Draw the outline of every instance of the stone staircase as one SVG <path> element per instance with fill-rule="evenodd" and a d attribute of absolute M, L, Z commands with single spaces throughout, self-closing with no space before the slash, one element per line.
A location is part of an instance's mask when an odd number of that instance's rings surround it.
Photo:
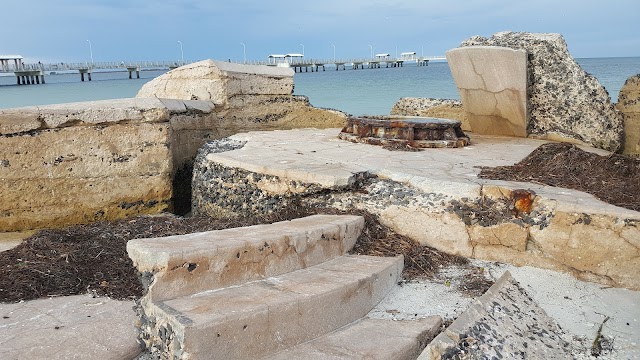
<path fill-rule="evenodd" d="M 315 215 L 309 217 L 271 224 L 161 238 L 132 240 L 126 245 L 129 255 L 147 283 L 147 293 L 141 300 L 138 309 L 141 318 L 139 339 L 153 356 L 165 359 L 315 359 L 415 359 L 442 323 L 438 316 L 415 321 L 391 321 L 365 318 L 367 314 L 396 285 L 401 275 L 403 264 L 402 257 L 389 258 L 345 255 L 354 245 L 364 226 L 364 219 L 358 216 Z"/>

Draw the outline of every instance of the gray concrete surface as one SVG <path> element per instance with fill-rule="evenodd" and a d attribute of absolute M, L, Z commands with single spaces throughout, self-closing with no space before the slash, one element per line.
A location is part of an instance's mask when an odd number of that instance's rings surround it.
<path fill-rule="evenodd" d="M 91 359 L 112 360 L 133 359 L 141 350 L 136 341 L 136 330 L 134 326 L 137 317 L 132 308 L 134 304 L 130 301 L 117 301 L 106 298 L 92 298 L 90 294 L 37 300 L 12 304 L 0 304 L 0 358 L 14 360 L 53 359 Z"/>

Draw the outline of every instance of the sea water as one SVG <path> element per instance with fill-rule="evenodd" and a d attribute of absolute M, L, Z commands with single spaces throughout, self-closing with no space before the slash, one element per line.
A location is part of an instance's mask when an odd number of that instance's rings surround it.
<path fill-rule="evenodd" d="M 380 69 L 349 69 L 336 71 L 334 65 L 326 65 L 324 72 L 321 67 L 318 72 L 303 72 L 294 74 L 295 94 L 308 96 L 312 106 L 337 109 L 354 115 L 373 114 L 388 114 L 396 101 L 403 97 L 422 97 L 460 99 L 447 62 L 430 62 L 428 66 L 418 66 L 414 63 L 406 63 L 403 67 L 387 68 L 382 64 Z M 46 84 L 17 86 L 15 76 L 0 76 L 0 108 L 120 98 L 134 97 L 143 84 L 165 72 L 163 71 L 140 71 L 140 79 L 129 79 L 126 71 L 117 72 L 93 72 L 91 81 L 81 82 L 79 73 L 45 75 Z M 617 101 L 618 93 L 627 77 L 640 73 L 640 56 L 626 58 L 608 58 L 576 59 L 584 70 L 597 77 L 610 94 L 612 101 Z"/>

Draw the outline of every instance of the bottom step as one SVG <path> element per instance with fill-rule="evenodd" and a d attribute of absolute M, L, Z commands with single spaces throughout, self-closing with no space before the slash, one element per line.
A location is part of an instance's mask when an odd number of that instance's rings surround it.
<path fill-rule="evenodd" d="M 432 316 L 427 318 L 416 320 L 398 321 L 364 318 L 326 335 L 305 343 L 265 358 L 269 360 L 315 359 L 319 360 L 334 359 L 366 359 L 370 360 L 403 359 L 416 359 L 426 345 L 439 330 L 443 320 L 438 316 Z"/>

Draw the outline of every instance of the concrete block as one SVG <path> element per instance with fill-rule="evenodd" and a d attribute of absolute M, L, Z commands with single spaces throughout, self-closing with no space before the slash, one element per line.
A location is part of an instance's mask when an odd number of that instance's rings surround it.
<path fill-rule="evenodd" d="M 140 239 L 129 241 L 127 245 L 127 251 L 139 271 L 154 273 L 154 281 L 149 290 L 150 295 L 154 300 L 167 299 L 212 289 L 220 288 L 284 273 L 311 266 L 344 254 L 352 248 L 364 225 L 363 217 L 353 216 L 315 215 L 309 217 L 271 224 L 153 239 Z"/>
<path fill-rule="evenodd" d="M 528 116 L 527 109 L 527 52 L 523 50 L 515 50 L 504 47 L 486 46 L 476 46 L 452 49 L 446 52 L 447 59 L 467 115 L 471 131 L 475 133 L 493 135 L 502 135 L 526 137 Z"/>
<path fill-rule="evenodd" d="M 624 144 L 623 153 L 631 156 L 640 157 L 640 75 L 635 75 L 626 80 L 619 94 L 619 100 L 615 107 L 623 114 L 624 126 Z"/>
<path fill-rule="evenodd" d="M 264 66 L 234 64 L 210 60 L 204 60 L 175 69 L 154 79 L 143 86 L 135 97 L 155 97 L 188 100 L 200 100 L 211 101 L 216 104 L 227 108 L 231 99 L 238 95 L 291 95 L 293 91 L 293 69 Z"/>
<path fill-rule="evenodd" d="M 566 42 L 560 34 L 548 33 L 534 33 L 506 31 L 494 34 L 488 38 L 475 36 L 462 42 L 461 47 L 474 49 L 495 47 L 510 48 L 512 52 L 526 51 L 527 75 L 519 77 L 518 83 L 528 78 L 526 115 L 527 114 L 526 130 L 529 136 L 549 140 L 585 143 L 595 147 L 615 152 L 621 147 L 624 134 L 623 118 L 615 111 L 608 93 L 595 77 L 585 72 L 569 53 Z M 490 92 L 486 98 L 489 103 L 497 102 L 512 105 L 508 109 L 501 105 L 495 107 L 508 111 L 501 114 L 484 115 L 493 129 L 505 122 L 499 118 L 510 118 L 512 110 L 518 110 L 520 88 L 505 87 L 503 99 L 493 99 L 489 94 L 500 89 L 490 84 L 508 84 L 499 80 L 501 78 L 512 82 L 517 72 L 511 72 L 522 63 L 520 59 L 514 64 L 505 49 L 500 57 L 462 58 L 466 76 L 463 80 L 472 84 L 474 89 L 485 79 L 486 65 L 498 71 L 487 84 Z M 454 72 L 454 78 L 458 84 L 458 77 Z M 449 66 L 455 66 L 450 58 Z M 478 69 L 468 68 L 471 64 Z M 465 110 L 470 111 L 465 103 Z"/>

